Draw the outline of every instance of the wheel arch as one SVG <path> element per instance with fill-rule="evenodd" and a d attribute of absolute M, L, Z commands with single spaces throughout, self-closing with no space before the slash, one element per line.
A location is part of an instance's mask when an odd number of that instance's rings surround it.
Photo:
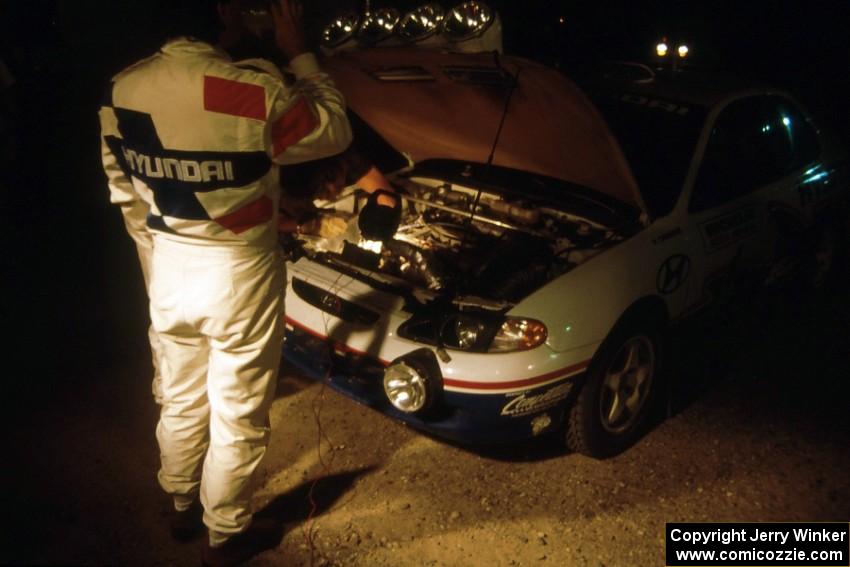
<path fill-rule="evenodd" d="M 669 311 L 666 303 L 659 295 L 647 295 L 633 302 L 623 313 L 619 318 L 609 334 L 610 335 L 627 325 L 637 324 L 648 320 L 656 330 L 663 330 L 669 324 L 670 318 Z"/>
<path fill-rule="evenodd" d="M 657 295 L 647 295 L 633 302 L 623 313 L 596 351 L 564 418 L 566 444 L 570 449 L 595 458 L 604 458 L 621 452 L 635 442 L 645 430 L 658 389 L 658 372 L 662 357 L 661 335 L 669 322 L 669 312 L 665 301 Z M 640 410 L 641 414 L 635 425 L 618 437 L 601 431 L 596 420 L 603 371 L 615 356 L 621 342 L 630 338 L 632 332 L 645 330 L 649 334 L 655 349 L 655 382 Z"/>

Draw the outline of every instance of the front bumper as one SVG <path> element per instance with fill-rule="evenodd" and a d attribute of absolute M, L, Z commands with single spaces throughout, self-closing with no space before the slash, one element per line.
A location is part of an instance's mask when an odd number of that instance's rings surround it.
<path fill-rule="evenodd" d="M 565 379 L 527 390 L 508 394 L 486 393 L 478 394 L 443 390 L 436 404 L 423 414 L 411 414 L 400 411 L 390 404 L 383 390 L 384 363 L 367 356 L 350 352 L 328 340 L 318 337 L 288 324 L 284 352 L 288 361 L 312 378 L 323 382 L 344 395 L 420 430 L 439 437 L 463 443 L 478 444 L 507 443 L 527 439 L 556 429 L 563 421 L 565 412 L 584 374 L 574 374 Z"/>

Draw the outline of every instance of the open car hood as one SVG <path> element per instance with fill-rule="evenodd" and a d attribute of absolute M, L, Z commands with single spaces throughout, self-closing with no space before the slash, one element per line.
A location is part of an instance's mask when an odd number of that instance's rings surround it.
<path fill-rule="evenodd" d="M 416 48 L 383 48 L 340 52 L 322 63 L 345 96 L 348 106 L 396 149 L 408 155 L 416 163 L 434 157 L 486 164 L 494 143 L 514 76 L 519 75 L 494 156 L 493 164 L 556 178 L 588 187 L 645 211 L 645 206 L 627 162 L 602 117 L 579 89 L 559 71 L 516 57 L 500 56 L 498 65 L 494 54 L 459 54 Z"/>

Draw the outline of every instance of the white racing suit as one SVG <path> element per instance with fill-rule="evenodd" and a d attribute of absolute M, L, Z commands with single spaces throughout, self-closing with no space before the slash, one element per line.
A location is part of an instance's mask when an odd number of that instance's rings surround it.
<path fill-rule="evenodd" d="M 149 296 L 151 266 L 153 253 L 153 238 L 146 225 L 147 214 L 150 210 L 147 204 L 141 200 L 137 200 L 120 204 L 126 230 L 135 243 L 142 272 L 146 291 Z M 152 394 L 157 404 L 162 404 L 162 388 L 160 367 L 161 349 L 158 336 L 151 324 L 147 332 L 151 349 L 154 374 L 152 381 Z M 113 167 L 118 175 L 122 175 L 115 159 L 108 157 L 109 153 L 104 153 L 104 164 L 109 160 L 109 167 Z"/>
<path fill-rule="evenodd" d="M 330 156 L 345 150 L 352 139 L 342 97 L 309 53 L 290 62 L 297 81 L 287 88 L 278 72 L 234 64 L 224 53 L 207 44 L 183 38 L 167 42 L 159 53 L 126 69 L 112 80 L 111 98 L 101 109 L 103 159 L 113 203 L 120 205 L 130 232 L 138 231 L 140 213 L 146 213 L 146 225 L 153 241 L 149 288 L 152 326 L 161 346 L 162 406 L 157 432 L 161 453 L 160 485 L 174 497 L 176 509 L 186 509 L 199 492 L 213 546 L 246 529 L 250 521 L 251 478 L 264 454 L 270 436 L 268 413 L 273 397 L 282 346 L 285 273 L 277 247 L 278 169 L 274 164 L 291 164 Z"/>

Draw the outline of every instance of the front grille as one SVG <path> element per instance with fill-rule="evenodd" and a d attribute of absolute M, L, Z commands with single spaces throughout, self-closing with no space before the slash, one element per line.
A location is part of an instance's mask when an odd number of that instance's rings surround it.
<path fill-rule="evenodd" d="M 356 304 L 341 298 L 336 295 L 294 277 L 292 284 L 294 292 L 303 300 L 316 308 L 333 315 L 347 322 L 361 325 L 370 326 L 376 323 L 379 319 L 379 314 Z"/>
<path fill-rule="evenodd" d="M 340 348 L 341 344 L 329 339 L 322 339 L 293 326 L 287 339 L 288 348 L 310 361 L 314 371 L 320 374 L 333 373 L 343 374 L 355 379 L 373 384 L 379 384 L 383 375 L 384 367 L 380 360 L 365 354 L 344 351 Z"/>

